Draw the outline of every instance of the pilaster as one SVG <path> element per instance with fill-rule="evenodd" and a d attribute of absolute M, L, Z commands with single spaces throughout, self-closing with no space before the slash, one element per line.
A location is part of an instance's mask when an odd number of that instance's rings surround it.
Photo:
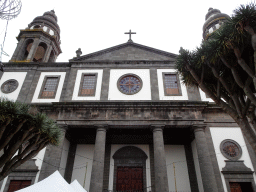
<path fill-rule="evenodd" d="M 47 49 L 42 62 L 48 62 L 49 60 L 50 55 L 52 50 L 52 45 L 48 44 L 47 47 Z"/>
<path fill-rule="evenodd" d="M 67 182 L 70 183 L 71 183 L 72 176 L 74 164 L 76 152 L 77 144 L 72 142 L 70 142 L 70 144 L 67 160 L 65 171 L 64 177 Z"/>
<path fill-rule="evenodd" d="M 62 132 L 61 139 L 60 137 L 60 142 L 59 146 L 48 145 L 46 148 L 46 151 L 44 157 L 40 175 L 39 177 L 39 181 L 43 180 L 44 179 L 53 173 L 57 170 L 60 170 L 61 166 L 60 168 L 61 159 L 63 148 L 64 141 L 67 129 L 68 129 L 68 126 L 63 122 L 59 122 L 57 123 L 60 128 Z"/>
<path fill-rule="evenodd" d="M 16 61 L 18 57 L 22 51 L 22 50 L 24 46 L 25 38 L 23 38 L 25 37 L 21 38 L 17 44 L 17 46 L 11 59 L 11 61 Z"/>

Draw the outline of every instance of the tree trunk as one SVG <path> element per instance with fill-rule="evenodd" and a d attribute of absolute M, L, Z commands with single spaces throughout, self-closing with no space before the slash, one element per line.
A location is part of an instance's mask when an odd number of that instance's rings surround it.
<path fill-rule="evenodd" d="M 254 131 L 247 118 L 246 117 L 242 119 L 241 118 L 237 119 L 236 122 L 239 126 L 241 128 L 242 132 L 245 136 L 247 139 L 249 143 L 253 149 L 256 155 L 256 136 Z"/>

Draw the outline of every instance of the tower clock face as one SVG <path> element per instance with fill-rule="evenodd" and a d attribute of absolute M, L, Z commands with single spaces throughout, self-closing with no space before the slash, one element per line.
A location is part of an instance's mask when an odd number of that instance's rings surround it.
<path fill-rule="evenodd" d="M 142 81 L 140 77 L 134 74 L 126 74 L 122 76 L 118 79 L 117 86 L 119 90 L 119 91 L 125 94 L 130 95 L 138 93 L 141 90 L 142 86 Z"/>
<path fill-rule="evenodd" d="M 1 91 L 4 93 L 10 93 L 14 91 L 18 88 L 18 81 L 14 79 L 10 79 L 6 81 L 2 84 L 1 89 Z"/>

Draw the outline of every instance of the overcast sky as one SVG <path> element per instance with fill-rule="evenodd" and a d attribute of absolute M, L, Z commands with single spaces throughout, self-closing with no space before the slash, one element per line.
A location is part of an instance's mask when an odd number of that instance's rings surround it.
<path fill-rule="evenodd" d="M 138 34 L 132 36 L 132 40 L 136 43 L 173 53 L 178 54 L 180 47 L 191 50 L 200 45 L 202 38 L 202 28 L 205 21 L 205 16 L 210 7 L 219 9 L 223 13 L 232 15 L 234 10 L 241 4 L 246 4 L 253 1 L 245 0 L 183 0 L 179 0 L 175 1 L 171 0 L 72 0 L 22 0 L 22 9 L 20 15 L 9 22 L 4 51 L 9 54 L 9 57 L 3 55 L 2 62 L 9 62 L 17 44 L 16 36 L 17 37 L 20 29 L 25 29 L 30 22 L 37 16 L 41 16 L 45 12 L 54 9 L 58 19 L 58 23 L 60 27 L 61 46 L 62 52 L 58 57 L 57 62 L 66 62 L 76 56 L 75 51 L 80 47 L 83 55 L 121 44 L 127 42 L 129 35 L 125 35 L 124 32 L 128 32 L 130 29 Z M 2 44 L 5 30 L 6 21 L 0 20 L 0 44 Z"/>

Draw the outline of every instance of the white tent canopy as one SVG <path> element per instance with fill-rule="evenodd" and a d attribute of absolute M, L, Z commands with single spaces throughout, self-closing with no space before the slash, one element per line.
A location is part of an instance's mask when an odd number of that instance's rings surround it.
<path fill-rule="evenodd" d="M 87 192 L 79 183 L 77 180 L 75 180 L 69 185 L 73 187 L 76 192 Z"/>
<path fill-rule="evenodd" d="M 21 189 L 15 192 L 87 192 L 86 190 L 82 188 L 82 187 L 77 181 L 77 180 L 74 181 L 70 184 L 68 184 L 58 171 L 55 171 L 53 174 L 41 181 L 25 188 Z"/>

